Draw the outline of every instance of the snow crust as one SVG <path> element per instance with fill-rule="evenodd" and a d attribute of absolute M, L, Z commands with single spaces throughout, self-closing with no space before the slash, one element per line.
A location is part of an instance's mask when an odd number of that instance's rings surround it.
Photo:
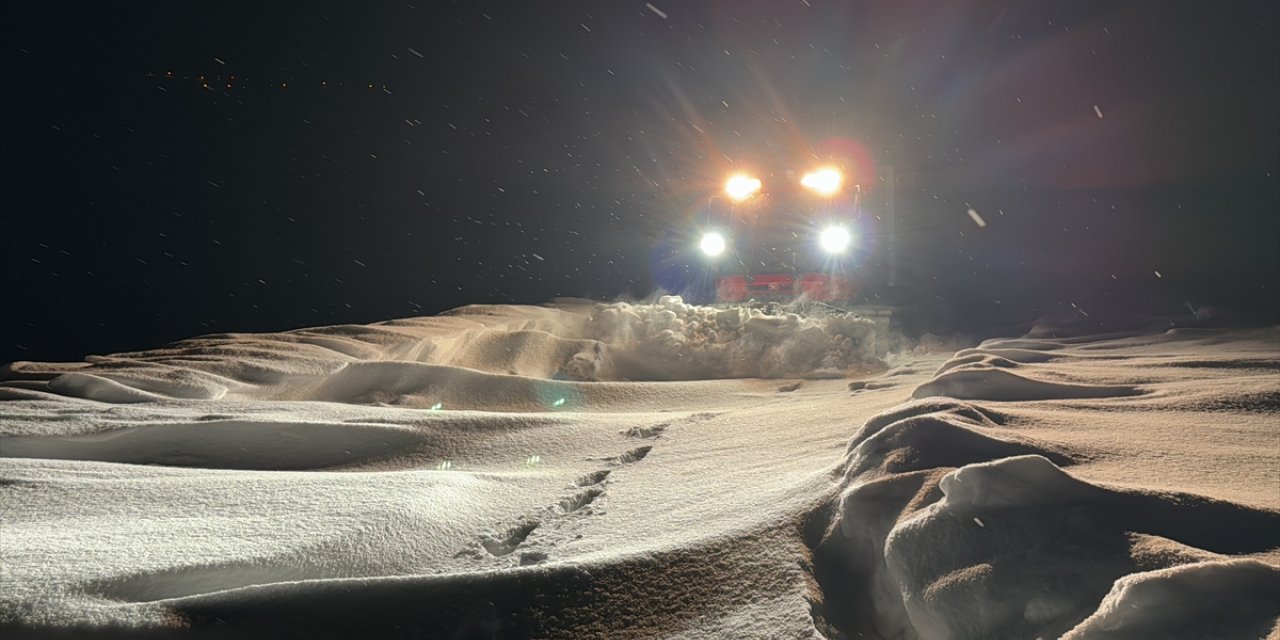
<path fill-rule="evenodd" d="M 243 637 L 501 636 L 506 637 L 1230 638 L 1276 636 L 1280 603 L 1280 330 L 1183 330 L 1060 337 L 1050 327 L 953 353 L 897 353 L 883 372 L 874 324 L 857 318 L 773 316 L 746 309 L 710 309 L 667 297 L 652 305 L 563 302 L 551 307 L 472 306 L 434 317 L 274 333 L 203 336 L 150 351 L 94 357 L 80 363 L 11 363 L 0 374 L 0 633 L 7 637 L 77 634 Z"/>

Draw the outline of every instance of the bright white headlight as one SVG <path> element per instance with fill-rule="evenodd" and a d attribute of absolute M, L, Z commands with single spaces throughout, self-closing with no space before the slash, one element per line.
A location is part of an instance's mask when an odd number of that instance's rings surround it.
<path fill-rule="evenodd" d="M 725 237 L 721 234 L 713 231 L 705 233 L 700 240 L 699 246 L 702 252 L 709 257 L 715 257 L 720 255 L 725 251 L 727 244 Z"/>
<path fill-rule="evenodd" d="M 841 253 L 848 249 L 852 242 L 852 235 L 846 227 L 840 226 L 829 226 L 821 231 L 819 237 L 819 244 L 826 252 L 834 254 Z"/>

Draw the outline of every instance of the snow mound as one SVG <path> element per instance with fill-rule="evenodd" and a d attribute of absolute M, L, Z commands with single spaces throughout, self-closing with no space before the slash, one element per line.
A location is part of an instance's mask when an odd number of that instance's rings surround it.
<path fill-rule="evenodd" d="M 1038 380 L 1003 369 L 966 365 L 959 368 L 951 369 L 916 388 L 912 397 L 947 396 L 955 398 L 1001 401 L 1014 401 L 1099 398 L 1139 395 L 1143 392 L 1135 386 L 1079 384 Z"/>
<path fill-rule="evenodd" d="M 847 464 L 847 473 L 861 475 L 873 470 L 883 473 L 899 473 L 944 467 L 954 467 L 971 463 L 1032 454 L 1051 456 L 1061 464 L 1070 464 L 1070 458 L 1019 440 L 997 438 L 943 417 L 930 415 L 914 417 L 895 422 L 864 441 L 852 452 Z"/>
<path fill-rule="evenodd" d="M 80 373 L 67 373 L 51 380 L 47 386 L 50 391 L 67 396 L 118 404 L 153 401 L 163 399 L 163 395 L 153 393 L 137 387 L 102 376 Z M 138 382 L 150 382 L 145 377 Z"/>
<path fill-rule="evenodd" d="M 941 478 L 942 499 L 896 525 L 886 538 L 884 556 L 888 574 L 901 591 L 909 622 L 925 638 L 1057 637 L 1094 612 L 1117 580 L 1141 569 L 1132 554 L 1130 532 L 1151 533 L 1217 552 L 1260 552 L 1274 546 L 1280 514 L 1209 501 L 1197 497 L 1149 495 L 1105 489 L 1072 477 L 1041 456 L 1022 456 L 962 467 Z M 1220 581 L 1226 600 L 1257 602 L 1259 588 L 1256 582 Z M 1280 587 L 1277 573 L 1260 578 L 1273 590 Z"/>
<path fill-rule="evenodd" d="M 432 365 L 413 362 L 374 362 L 354 363 L 299 394 L 302 399 L 332 401 L 353 404 L 379 404 L 422 409 L 438 408 L 512 411 L 525 410 L 544 410 L 570 403 L 574 406 L 581 406 L 579 383 L 488 373 L 460 367 Z"/>
<path fill-rule="evenodd" d="M 881 637 L 898 637 L 912 629 L 921 633 L 920 637 L 959 638 L 947 625 L 960 613 L 954 610 L 928 611 L 945 622 L 930 636 L 928 620 L 921 622 L 917 604 L 908 594 L 909 586 L 931 571 L 930 566 L 903 568 L 894 564 L 896 558 L 915 552 L 923 556 L 956 553 L 951 545 L 958 542 L 944 534 L 932 542 L 938 549 L 915 550 L 916 541 L 902 542 L 900 537 L 917 514 L 944 508 L 959 512 L 985 499 L 984 492 L 993 492 L 995 501 L 1014 501 L 1019 487 L 1053 493 L 1055 473 L 1064 475 L 1048 458 L 1059 464 L 1073 464 L 1072 457 L 1049 446 L 1009 434 L 1002 426 L 1007 417 L 984 407 L 952 399 L 932 397 L 903 405 L 870 418 L 850 443 L 843 469 L 846 487 L 839 501 L 831 530 L 816 553 L 817 573 L 834 599 L 847 600 L 847 614 L 868 622 Z M 985 569 L 976 569 L 955 579 L 979 579 Z M 973 600 L 959 608 L 967 610 L 989 594 L 969 595 Z M 992 466 L 1000 468 L 994 481 L 982 470 Z M 1026 478 L 1005 481 L 1007 475 Z M 1039 467 L 1042 460 L 1050 469 Z M 979 634 L 968 637 L 995 637 Z"/>
<path fill-rule="evenodd" d="M 933 374 L 937 376 L 956 368 L 967 366 L 971 368 L 1004 368 L 1013 369 L 1022 364 L 1048 362 L 1059 357 L 1053 355 L 1048 352 L 1019 349 L 966 349 L 955 353 L 953 357 L 946 361 Z"/>
<path fill-rule="evenodd" d="M 1000 459 L 989 463 L 968 465 L 944 476 L 939 484 L 945 498 L 939 503 L 952 513 L 962 515 L 988 509 L 1001 509 L 1025 506 L 1050 506 L 1080 502 L 1097 495 L 1093 487 L 1070 476 L 1046 458 L 1034 454 Z"/>
<path fill-rule="evenodd" d="M 953 366 L 964 363 L 964 359 L 973 356 L 990 356 L 1021 364 L 1047 362 L 1062 357 L 1047 350 L 1038 350 L 1022 348 L 1005 348 L 980 347 L 958 350 L 948 362 Z"/>
<path fill-rule="evenodd" d="M 772 315 L 751 307 L 715 308 L 685 304 L 678 296 L 665 296 L 654 304 L 577 304 L 551 308 L 481 305 L 460 308 L 438 317 L 402 319 L 373 325 L 346 325 L 263 334 L 219 334 L 185 340 L 161 349 L 90 357 L 83 363 L 13 363 L 0 370 L 0 392 L 8 399 L 36 399 L 48 394 L 116 404 L 155 402 L 170 399 L 211 400 L 225 398 L 298 399 L 429 408 L 436 404 L 494 410 L 520 410 L 546 406 L 545 394 L 566 402 L 575 394 L 571 386 L 547 390 L 547 381 L 667 381 L 768 377 L 831 377 L 878 367 L 876 325 L 871 320 L 848 314 L 807 317 L 794 314 Z"/>
<path fill-rule="evenodd" d="M 950 418 L 981 426 L 997 426 L 1005 423 L 1006 417 L 999 413 L 970 403 L 943 397 L 930 397 L 911 401 L 875 415 L 868 419 L 851 440 L 846 451 L 850 454 L 864 441 L 890 425 L 909 418 L 933 414 L 945 414 Z"/>
<path fill-rule="evenodd" d="M 1280 511 L 1185 493 L 1118 488 L 1087 481 L 1062 468 L 1092 462 L 1094 451 L 1029 438 L 1045 429 L 1022 415 L 1015 402 L 1087 397 L 1119 405 L 1181 407 L 1194 389 L 1222 400 L 1234 389 L 1267 399 L 1276 378 L 1245 383 L 1235 373 L 1242 368 L 1268 371 L 1260 342 L 1229 341 L 1221 363 L 1202 364 L 1184 345 L 1192 341 L 1211 354 L 1220 335 L 1194 333 L 1081 340 L 1003 340 L 958 352 L 913 392 L 914 400 L 869 418 L 849 441 L 841 471 L 842 488 L 825 533 L 814 549 L 815 576 L 824 590 L 826 619 L 849 635 L 930 639 L 1033 638 L 1199 638 L 1264 637 L 1280 617 L 1280 569 L 1239 555 L 1273 558 L 1280 543 Z M 1089 384 L 1106 360 L 1106 381 L 1134 382 L 1113 370 L 1139 360 L 1148 366 L 1218 368 L 1226 382 L 1208 389 L 1195 373 L 1168 373 L 1187 390 L 1150 392 L 1136 384 Z M 978 403 L 1003 401 L 1000 412 Z M 1253 405 L 1232 410 L 1255 412 Z"/>
<path fill-rule="evenodd" d="M 226 469 L 292 470 L 326 468 L 362 464 L 414 451 L 441 449 L 420 431 L 392 425 L 221 420 L 178 424 L 156 424 L 116 429 L 104 434 L 56 437 L 22 436 L 5 438 L 4 456 L 72 460 L 94 460 L 119 463 Z"/>
<path fill-rule="evenodd" d="M 1131 638 L 1162 638 L 1170 640 L 1203 640 L 1274 637 L 1280 610 L 1280 569 L 1254 560 L 1227 560 L 1198 563 L 1130 575 L 1119 579 L 1094 613 L 1064 636 L 1062 640 L 1125 640 Z"/>

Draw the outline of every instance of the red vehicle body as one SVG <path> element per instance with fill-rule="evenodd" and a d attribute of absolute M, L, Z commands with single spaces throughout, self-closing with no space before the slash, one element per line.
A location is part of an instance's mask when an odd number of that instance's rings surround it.
<path fill-rule="evenodd" d="M 771 273 L 761 274 L 722 275 L 717 278 L 716 302 L 735 303 L 750 300 L 789 300 L 802 296 L 808 300 L 826 302 L 841 302 L 852 300 L 856 294 L 854 277 L 844 274 L 820 273 Z"/>

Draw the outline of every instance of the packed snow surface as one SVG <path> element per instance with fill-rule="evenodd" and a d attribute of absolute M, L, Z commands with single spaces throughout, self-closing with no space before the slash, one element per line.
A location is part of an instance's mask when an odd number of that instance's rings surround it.
<path fill-rule="evenodd" d="M 0 630 L 4 637 L 70 635 L 261 637 L 1103 638 L 1280 638 L 1280 329 L 1173 329 L 1068 337 L 1048 327 L 958 351 L 886 353 L 886 337 L 869 320 L 837 314 L 818 317 L 699 307 L 666 297 L 654 304 L 563 302 L 548 307 L 472 306 L 438 316 L 275 333 L 210 335 L 147 351 L 89 358 L 79 363 L 11 363 L 0 372 Z"/>

